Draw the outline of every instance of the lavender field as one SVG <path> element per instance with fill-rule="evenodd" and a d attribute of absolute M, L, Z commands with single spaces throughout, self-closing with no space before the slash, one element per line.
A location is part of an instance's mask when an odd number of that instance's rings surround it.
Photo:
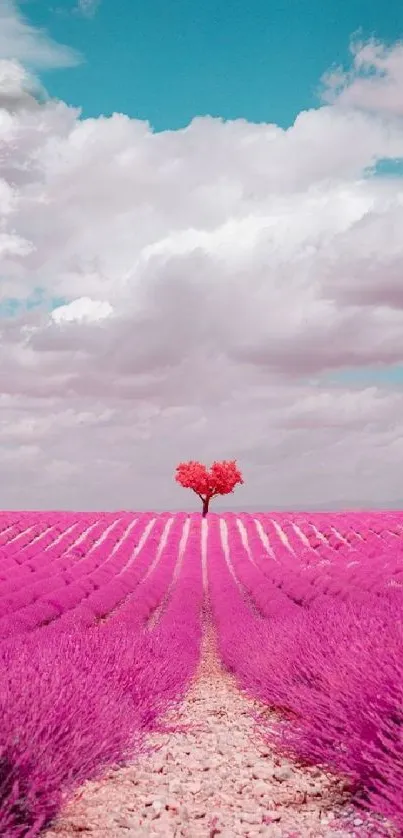
<path fill-rule="evenodd" d="M 143 810 L 146 800 L 133 807 L 132 822 L 124 828 L 126 835 L 294 835 L 329 835 L 403 835 L 403 723 L 402 513 L 211 514 L 205 519 L 183 513 L 2 513 L 0 520 L 0 715 L 0 835 L 12 838 L 42 834 L 74 834 L 58 819 L 88 781 L 103 783 L 111 769 L 129 766 L 140 772 L 151 743 L 168 730 L 166 721 L 196 688 L 208 656 L 210 704 L 216 683 L 223 677 L 249 702 L 250 717 L 267 749 L 262 752 L 267 761 L 277 758 L 308 772 L 316 768 L 344 785 L 343 807 L 332 803 L 335 825 L 308 817 L 310 794 L 297 798 L 302 819 L 287 819 L 271 788 L 283 780 L 250 767 L 250 776 L 223 806 L 228 812 L 220 826 L 219 801 L 212 821 L 207 806 L 200 816 L 204 781 L 197 774 L 204 738 L 193 748 L 193 790 L 188 792 L 199 815 L 180 813 L 186 782 L 164 802 L 151 821 Z M 114 835 L 104 804 L 104 824 L 87 829 L 93 836 Z M 223 708 L 220 723 L 230 731 L 237 726 Z M 353 805 L 355 816 L 348 827 L 343 820 L 343 808 Z M 231 761 L 231 740 L 222 758 Z M 236 761 L 245 773 L 249 765 Z"/>

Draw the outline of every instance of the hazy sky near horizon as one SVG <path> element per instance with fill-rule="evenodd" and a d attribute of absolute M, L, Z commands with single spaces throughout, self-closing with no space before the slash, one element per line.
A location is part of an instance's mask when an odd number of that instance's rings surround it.
<path fill-rule="evenodd" d="M 246 484 L 221 505 L 251 508 L 400 505 L 402 500 L 403 408 L 403 50 L 403 6 L 356 0 L 337 3 L 337 20 L 320 0 L 262 2 L 174 0 L 171 4 L 104 0 L 0 1 L 0 506 L 4 508 L 189 508 L 193 500 L 172 481 L 179 460 L 238 459 Z"/>

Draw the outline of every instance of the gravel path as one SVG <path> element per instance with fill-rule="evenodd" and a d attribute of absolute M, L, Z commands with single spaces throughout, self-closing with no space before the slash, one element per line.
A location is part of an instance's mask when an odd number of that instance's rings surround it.
<path fill-rule="evenodd" d="M 52 828 L 46 831 L 46 838 L 66 838 L 80 832 L 93 838 L 143 838 L 156 836 L 196 838 L 233 838 L 239 836 L 266 836 L 272 838 L 340 838 L 351 836 L 394 834 L 378 830 L 376 820 L 365 830 L 361 819 L 343 799 L 342 783 L 338 783 L 317 770 L 299 770 L 294 764 L 275 756 L 265 744 L 256 729 L 251 713 L 262 708 L 238 691 L 231 676 L 222 669 L 216 655 L 211 634 L 207 633 L 199 672 L 182 705 L 165 723 L 182 727 L 180 731 L 155 733 L 149 742 L 153 751 L 134 765 L 108 773 L 102 782 L 88 782 Z M 351 826 L 342 828 L 339 818 L 343 810 Z"/>

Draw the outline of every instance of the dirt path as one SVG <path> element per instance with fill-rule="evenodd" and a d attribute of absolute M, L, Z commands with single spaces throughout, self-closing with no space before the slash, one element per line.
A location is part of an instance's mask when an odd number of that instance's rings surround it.
<path fill-rule="evenodd" d="M 80 794 L 66 809 L 54 827 L 45 833 L 48 838 L 66 838 L 80 832 L 93 838 L 142 838 L 156 836 L 196 838 L 247 836 L 266 836 L 270 838 L 342 838 L 353 835 L 362 835 L 362 820 L 356 815 L 349 829 L 342 829 L 335 818 L 343 803 L 340 786 L 317 770 L 300 770 L 292 763 L 275 757 L 256 731 L 250 712 L 260 707 L 239 693 L 232 678 L 222 670 L 216 655 L 211 635 L 207 634 L 199 673 L 180 708 L 165 723 L 184 726 L 182 731 L 155 733 L 149 742 L 155 750 L 132 766 L 111 772 L 100 783 L 89 782 L 81 790 Z M 372 824 L 370 835 L 380 834 Z"/>

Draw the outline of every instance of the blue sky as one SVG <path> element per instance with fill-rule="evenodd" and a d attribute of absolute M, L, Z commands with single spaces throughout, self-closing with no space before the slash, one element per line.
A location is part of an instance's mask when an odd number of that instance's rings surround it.
<path fill-rule="evenodd" d="M 31 22 L 47 29 L 54 38 L 80 51 L 85 61 L 76 68 L 43 74 L 43 79 L 51 95 L 82 107 L 85 117 L 118 111 L 150 121 L 156 130 L 183 127 L 196 115 L 209 114 L 227 119 L 243 117 L 251 121 L 268 121 L 287 127 L 301 110 L 317 105 L 318 82 L 322 74 L 334 64 L 347 64 L 350 37 L 359 30 L 364 39 L 373 35 L 386 42 L 396 41 L 403 34 L 403 4 L 397 0 L 339 0 L 333 3 L 316 0 L 205 0 L 199 3 L 194 0 L 101 0 L 95 14 L 88 18 L 73 12 L 75 0 L 28 0 L 22 7 Z"/>
<path fill-rule="evenodd" d="M 396 388 L 403 387 L 403 365 L 385 365 L 377 367 L 363 367 L 351 368 L 333 373 L 329 373 L 323 378 L 327 382 L 338 386 L 343 385 L 376 387 L 389 386 Z"/>

